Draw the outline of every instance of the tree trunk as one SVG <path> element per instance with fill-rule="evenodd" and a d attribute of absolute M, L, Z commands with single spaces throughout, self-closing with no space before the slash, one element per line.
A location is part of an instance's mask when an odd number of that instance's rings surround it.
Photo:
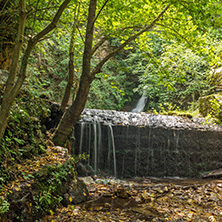
<path fill-rule="evenodd" d="M 6 83 L 6 87 L 4 93 L 4 95 L 7 95 L 13 87 L 14 85 L 18 67 L 18 63 L 21 50 L 23 43 L 23 38 L 26 20 L 26 14 L 27 16 L 26 9 L 25 0 L 20 0 L 19 4 L 20 8 L 20 13 L 18 29 L 17 36 L 15 41 L 15 45 L 13 51 L 13 55 L 12 62 L 10 68 L 10 72 Z"/>
<path fill-rule="evenodd" d="M 60 6 L 52 21 L 49 25 L 30 40 L 27 45 L 26 49 L 22 58 L 21 66 L 16 83 L 14 83 L 17 72 L 16 71 L 18 66 L 19 60 L 20 51 L 14 51 L 12 65 L 11 69 L 14 70 L 10 71 L 6 86 L 5 92 L 4 93 L 0 111 L 0 141 L 3 136 L 7 125 L 7 119 L 14 100 L 23 84 L 26 77 L 26 71 L 29 57 L 33 48 L 38 42 L 38 41 L 56 27 L 56 25 L 63 12 L 71 0 L 65 0 Z M 20 10 L 20 15 L 18 31 L 18 35 L 16 43 L 15 49 L 19 50 L 21 49 L 24 32 L 25 22 L 26 18 L 25 5 L 25 0 L 20 0 L 21 9 Z"/>
<path fill-rule="evenodd" d="M 60 107 L 62 113 L 64 113 L 66 109 L 67 104 L 69 100 L 72 87 L 74 78 L 74 60 L 73 43 L 73 37 L 71 37 L 72 41 L 71 39 L 69 54 L 69 64 L 68 73 L 69 73 L 67 85 L 66 86 L 64 95 L 62 100 L 61 107 L 61 109 Z"/>
<path fill-rule="evenodd" d="M 4 133 L 5 129 L 7 125 L 7 120 L 11 106 L 12 103 L 14 99 L 14 96 L 10 96 L 11 90 L 12 90 L 14 85 L 17 72 L 19 57 L 23 42 L 23 38 L 25 25 L 26 19 L 26 9 L 25 0 L 20 0 L 20 13 L 19 20 L 18 31 L 13 52 L 12 65 L 11 63 L 10 72 L 6 83 L 6 87 L 4 93 L 0 111 L 0 141 Z"/>
<path fill-rule="evenodd" d="M 81 81 L 77 95 L 73 104 L 67 109 L 62 118 L 53 137 L 53 141 L 55 145 L 64 146 L 65 143 L 68 137 L 72 131 L 74 125 L 78 120 L 80 116 L 80 115 L 84 108 L 86 103 L 90 87 L 92 80 L 91 78 L 86 77 L 81 79 Z"/>
<path fill-rule="evenodd" d="M 53 142 L 57 145 L 63 146 L 65 143 L 72 130 L 74 124 L 78 119 L 85 106 L 87 99 L 91 83 L 94 77 L 90 73 L 90 64 L 92 48 L 93 36 L 94 25 L 97 0 L 90 0 L 88 16 L 87 23 L 86 34 L 84 46 L 83 62 L 81 79 L 80 80 L 79 91 L 78 89 L 77 95 L 74 102 L 70 108 L 66 111 L 61 120 L 53 137 Z"/>
<path fill-rule="evenodd" d="M 121 50 L 129 43 L 134 40 L 140 35 L 149 30 L 153 28 L 156 23 L 167 10 L 171 6 L 168 4 L 156 18 L 147 26 L 134 35 L 128 38 L 125 42 L 112 52 L 108 54 L 105 58 L 100 61 L 90 73 L 90 60 L 92 55 L 95 51 L 92 48 L 93 32 L 93 28 L 95 20 L 96 0 L 91 0 L 90 2 L 88 20 L 86 34 L 85 44 L 85 48 L 83 58 L 83 69 L 80 81 L 80 84 L 76 99 L 72 105 L 64 114 L 59 124 L 53 137 L 53 141 L 55 145 L 64 146 L 65 143 L 72 130 L 74 125 L 78 120 L 83 110 L 84 109 L 91 83 L 95 77 L 96 74 L 100 72 L 102 67 L 110 58 Z"/>
<path fill-rule="evenodd" d="M 70 97 L 71 91 L 73 85 L 74 77 L 74 35 L 76 27 L 76 22 L 74 19 L 74 22 L 72 30 L 70 43 L 69 50 L 69 59 L 68 76 L 68 81 L 66 86 L 64 95 L 62 100 L 61 107 L 60 109 L 62 113 L 64 113 L 66 109 L 66 107 Z"/>

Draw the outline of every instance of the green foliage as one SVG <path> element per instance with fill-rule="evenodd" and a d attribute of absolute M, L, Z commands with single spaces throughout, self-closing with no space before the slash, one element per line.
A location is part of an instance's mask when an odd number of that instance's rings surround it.
<path fill-rule="evenodd" d="M 33 185 L 33 189 L 37 192 L 36 193 L 33 197 L 34 203 L 34 213 L 37 215 L 38 219 L 56 208 L 61 201 L 62 199 L 62 195 L 66 193 L 68 189 L 69 184 L 76 176 L 74 169 L 75 169 L 76 159 L 70 158 L 72 159 L 67 160 L 64 164 L 58 164 L 55 166 L 50 165 L 46 166 L 45 166 L 39 171 L 34 174 L 34 179 L 35 181 Z"/>
<path fill-rule="evenodd" d="M 213 121 L 219 124 L 221 124 L 222 122 L 222 96 L 219 94 L 214 94 L 200 98 L 199 103 L 199 109 L 201 114 L 208 120 Z"/>
<path fill-rule="evenodd" d="M 182 110 L 174 104 L 167 102 L 164 103 L 160 103 L 158 108 L 157 110 L 153 108 L 152 107 L 151 112 L 155 114 L 168 115 L 181 116 L 191 118 L 195 116 L 196 117 L 200 116 L 199 115 L 199 112 L 196 112 L 198 103 L 195 103 L 195 109 L 183 110 Z"/>
<path fill-rule="evenodd" d="M 99 74 L 97 79 L 93 81 L 89 94 L 88 99 L 86 106 L 86 107 L 90 108 L 105 109 L 111 110 L 112 109 L 117 110 L 121 110 L 125 104 L 130 98 L 131 94 L 131 92 L 129 91 L 131 83 L 127 80 L 127 78 L 125 74 L 119 70 L 119 71 L 118 75 L 115 75 L 114 65 L 119 65 L 114 61 L 110 61 L 107 65 L 107 67 L 105 68 L 103 73 Z M 117 71 L 119 67 L 117 67 Z"/>
<path fill-rule="evenodd" d="M 214 95 L 214 99 L 213 97 L 210 101 L 211 112 L 207 115 L 211 115 L 209 116 L 214 119 L 218 124 L 222 124 L 222 96 L 220 95 Z"/>
<path fill-rule="evenodd" d="M 45 118 L 49 112 L 48 102 L 43 99 L 33 97 L 27 89 L 22 91 L 21 91 L 20 95 L 13 107 L 10 113 L 8 125 L 4 136 L 1 141 L 0 146 L 0 157 L 1 161 L 0 184 L 4 183 L 5 181 L 11 179 L 7 169 L 3 166 L 10 164 L 14 161 L 22 161 L 23 158 L 30 158 L 35 155 L 41 154 L 45 152 L 45 148 L 44 135 L 42 132 L 41 120 Z"/>
<path fill-rule="evenodd" d="M 206 92 L 209 88 L 209 84 L 207 78 L 209 74 L 209 65 L 206 58 L 202 57 L 195 53 L 190 49 L 188 49 L 182 45 L 174 44 L 169 45 L 165 45 L 165 50 L 160 57 L 155 59 L 156 60 L 151 59 L 147 65 L 144 75 L 140 77 L 141 84 L 138 89 L 145 89 L 145 90 L 149 98 L 149 108 L 153 108 L 158 109 L 159 104 L 162 103 L 169 102 L 177 105 L 181 108 L 187 107 L 200 96 Z"/>
<path fill-rule="evenodd" d="M 171 70 L 167 66 L 179 62 L 175 59 L 171 58 L 172 61 L 166 60 L 167 56 L 176 56 L 186 49 L 185 45 L 199 48 L 200 52 L 205 54 L 206 39 L 199 34 L 204 30 L 198 28 L 202 25 L 202 21 L 207 19 L 208 23 L 204 26 L 209 27 L 209 22 L 215 20 L 211 15 L 216 6 L 214 1 L 203 1 L 200 5 L 199 1 L 193 1 L 188 5 L 182 3 L 177 1 L 170 1 L 171 5 L 169 9 L 157 26 L 152 29 L 149 34 L 144 33 L 136 41 L 139 46 L 138 50 L 135 43 L 125 47 L 126 53 L 120 52 L 104 67 L 101 74 L 92 84 L 87 103 L 87 107 L 91 108 L 110 109 L 114 109 L 121 110 L 131 99 L 133 95 L 132 88 L 136 87 L 138 76 L 142 75 L 151 69 L 150 79 L 149 83 L 142 83 L 139 87 L 140 91 L 146 85 L 151 84 L 153 89 L 148 92 L 151 99 L 151 107 L 156 106 L 155 102 L 163 102 L 169 100 L 181 100 L 181 105 L 190 103 L 202 93 L 202 82 L 205 82 L 197 78 L 206 78 L 196 73 L 192 69 L 192 76 L 186 78 L 182 76 L 186 72 L 190 72 L 191 67 L 185 71 L 180 71 L 183 69 L 182 64 L 188 58 L 180 59 L 178 67 L 170 74 Z M 65 89 L 67 80 L 68 54 L 68 48 L 71 30 L 73 18 L 75 13 L 76 23 L 79 29 L 75 33 L 74 53 L 75 61 L 75 85 L 78 82 L 81 71 L 83 47 L 83 42 L 82 38 L 85 32 L 87 1 L 83 1 L 80 5 L 78 12 L 76 14 L 75 4 L 71 4 L 69 8 L 64 12 L 63 20 L 50 38 L 40 44 L 33 55 L 32 62 L 33 66 L 29 68 L 31 86 L 35 95 L 46 94 L 51 99 L 60 102 Z M 122 43 L 131 35 L 150 23 L 156 16 L 167 4 L 162 1 L 147 1 L 145 5 L 143 1 L 127 1 L 121 2 L 108 2 L 97 19 L 95 24 L 94 45 L 104 36 L 110 37 L 106 50 L 100 49 L 92 59 L 92 68 L 111 50 L 116 48 Z M 166 49 L 174 41 L 186 42 L 178 52 L 172 51 L 172 55 L 169 54 L 170 50 L 174 50 L 173 47 Z M 33 28 L 35 23 L 37 29 L 41 28 L 41 24 L 33 15 L 30 20 L 29 26 Z M 50 10 L 45 15 L 41 10 L 37 11 L 36 18 L 42 17 L 47 21 L 50 15 Z M 41 9 L 45 3 L 40 0 L 38 4 L 32 3 L 35 9 Z M 201 19 L 199 14 L 201 10 L 207 10 L 207 17 L 201 12 Z M 147 82 L 148 77 L 141 77 L 141 81 Z M 103 2 L 98 2 L 98 8 L 103 7 Z M 57 6 L 53 0 L 51 3 L 52 8 Z M 162 59 L 165 59 L 165 64 L 160 64 Z M 160 72 L 166 73 L 161 78 Z M 132 74 L 138 75 L 131 78 Z M 172 93 L 172 89 L 177 93 Z M 195 77 L 196 81 L 191 80 Z M 161 55 L 165 50 L 165 54 Z M 178 87 L 174 86 L 178 83 Z M 167 91 L 171 88 L 171 92 Z"/>
<path fill-rule="evenodd" d="M 1 197 L 0 198 L 0 217 L 9 210 L 9 208 L 10 204 L 5 200 Z"/>
<path fill-rule="evenodd" d="M 125 47 L 126 53 L 119 53 L 114 59 L 110 61 L 92 85 L 87 106 L 91 108 L 112 109 L 121 110 L 133 95 L 132 89 L 137 84 L 138 76 L 140 76 L 140 85 L 137 91 L 143 91 L 145 87 L 150 100 L 150 107 L 157 107 L 167 101 L 184 107 L 193 102 L 208 89 L 207 72 L 209 65 L 220 65 L 220 52 L 215 57 L 215 50 L 207 41 L 206 35 L 202 35 L 213 23 L 213 30 L 220 27 L 221 13 L 221 3 L 215 0 L 209 1 L 200 1 L 194 0 L 189 3 L 171 0 L 169 10 L 165 13 L 154 27 L 150 30 L 150 34 L 143 33 L 136 41 L 142 51 L 140 54 L 134 44 Z M 75 34 L 75 80 L 74 84 L 78 83 L 81 71 L 82 57 L 87 11 L 89 1 L 73 1 L 64 13 L 62 19 L 52 36 L 46 36 L 45 41 L 40 41 L 38 48 L 33 52 L 28 72 L 30 87 L 33 97 L 38 97 L 43 94 L 53 100 L 60 102 L 64 91 L 67 79 L 68 55 L 69 38 L 74 16 L 78 29 Z M 127 1 L 108 1 L 107 5 L 102 9 L 104 2 L 98 2 L 98 16 L 95 21 L 94 47 L 103 37 L 108 37 L 114 41 L 109 42 L 94 54 L 91 63 L 92 69 L 111 51 L 115 49 L 123 43 L 131 36 L 150 24 L 169 2 L 161 1 L 125 0 Z M 11 115 L 5 137 L 2 142 L 2 150 L 8 153 L 9 158 L 14 158 L 25 152 L 26 140 L 30 145 L 37 144 L 42 144 L 32 138 L 41 133 L 37 118 L 33 118 L 32 109 L 26 110 L 22 101 L 17 101 Z M 42 1 L 27 1 L 27 11 L 30 12 L 26 24 L 24 41 L 28 40 L 50 23 L 52 17 L 63 0 Z M 7 7 L 7 15 L 10 9 L 16 9 L 18 2 L 12 0 L 11 7 Z M 18 123 L 24 125 L 27 130 L 17 128 Z M 75 10 L 77 3 L 81 5 L 79 11 Z M 186 48 L 187 46 L 197 49 L 192 51 Z M 12 151 L 9 146 L 16 147 Z M 206 54 L 210 59 L 205 60 Z M 26 103 L 31 102 L 27 99 Z"/>
<path fill-rule="evenodd" d="M 30 87 L 34 96 L 38 96 L 45 95 L 49 98 L 54 101 L 61 102 L 64 93 L 68 78 L 69 52 L 70 33 L 66 31 L 60 30 L 58 32 L 53 34 L 47 41 L 42 42 L 32 55 L 31 60 L 31 64 L 28 68 Z M 79 76 L 81 69 L 81 57 L 82 53 L 81 44 L 81 39 L 76 39 L 74 53 L 74 70 L 75 76 Z M 75 77 L 75 81 L 77 81 Z"/>
<path fill-rule="evenodd" d="M 20 105 L 15 104 L 12 109 L 10 114 L 9 121 L 5 135 L 1 144 L 1 148 L 6 149 L 10 149 L 13 147 L 18 149 L 16 150 L 11 150 L 11 152 L 17 152 L 19 148 L 23 147 L 25 145 L 43 145 L 44 144 L 42 140 L 43 136 L 41 130 L 41 124 L 40 126 L 41 119 L 47 116 L 49 112 L 48 106 L 46 102 L 40 98 L 36 98 L 26 92 L 22 92 L 24 93 L 21 97 L 17 99 L 16 103 Z M 36 146 L 36 151 L 38 154 L 38 146 Z"/>

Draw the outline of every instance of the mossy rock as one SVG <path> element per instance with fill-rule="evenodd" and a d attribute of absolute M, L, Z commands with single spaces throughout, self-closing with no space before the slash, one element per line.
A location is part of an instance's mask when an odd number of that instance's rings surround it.
<path fill-rule="evenodd" d="M 64 196 L 62 203 L 65 206 L 72 204 L 78 204 L 83 202 L 89 199 L 89 194 L 87 188 L 85 184 L 82 180 L 76 179 L 69 184 L 69 189 L 67 193 Z"/>
<path fill-rule="evenodd" d="M 74 171 L 73 173 L 74 167 L 74 163 L 71 159 L 62 164 L 45 166 L 40 170 L 34 174 L 34 183 L 32 187 L 34 192 L 34 199 L 36 199 L 35 210 L 35 214 L 38 215 L 35 219 L 39 219 L 52 210 L 53 212 L 60 202 L 64 205 L 80 203 L 88 199 L 88 192 L 86 187 L 84 183 L 76 178 Z"/>
<path fill-rule="evenodd" d="M 218 119 L 221 121 L 222 121 L 222 94 L 220 93 L 216 94 L 214 94 L 203 97 L 202 96 L 199 100 L 199 112 L 205 117 L 209 115 Z"/>
<path fill-rule="evenodd" d="M 211 86 L 214 86 L 216 90 L 217 89 L 222 89 L 222 67 L 218 67 L 220 68 L 213 69 L 211 73 L 211 77 L 210 82 Z"/>
<path fill-rule="evenodd" d="M 76 204 L 87 200 L 89 196 L 88 191 L 84 182 L 77 179 L 75 171 L 75 160 L 71 158 L 66 161 L 66 162 L 55 165 L 47 165 L 42 167 L 39 171 L 35 172 L 32 176 L 34 180 L 31 186 L 26 183 L 20 184 L 20 189 L 13 189 L 11 193 L 7 197 L 8 202 L 10 205 L 8 212 L 3 216 L 7 216 L 10 221 L 35 221 L 40 219 L 51 212 L 55 210 L 58 206 L 60 204 L 66 205 L 71 204 Z"/>

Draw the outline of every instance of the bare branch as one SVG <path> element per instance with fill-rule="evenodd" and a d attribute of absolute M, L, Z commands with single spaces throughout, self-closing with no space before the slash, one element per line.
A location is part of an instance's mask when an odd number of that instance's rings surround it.
<path fill-rule="evenodd" d="M 81 31 L 78 26 L 76 27 L 78 31 L 83 43 L 84 43 L 84 38 L 81 32 Z"/>

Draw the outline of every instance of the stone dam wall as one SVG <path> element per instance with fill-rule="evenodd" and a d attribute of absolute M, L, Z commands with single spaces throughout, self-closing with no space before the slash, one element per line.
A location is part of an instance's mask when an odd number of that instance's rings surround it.
<path fill-rule="evenodd" d="M 91 166 L 96 174 L 103 172 L 113 175 L 119 178 L 144 177 L 196 177 L 204 172 L 217 169 L 222 168 L 222 127 L 211 124 L 206 124 L 203 119 L 158 115 L 154 115 L 142 113 L 136 113 L 85 109 L 80 120 L 75 126 L 75 136 L 76 140 L 75 144 L 76 154 L 85 153 L 89 154 L 90 158 L 84 164 Z"/>

